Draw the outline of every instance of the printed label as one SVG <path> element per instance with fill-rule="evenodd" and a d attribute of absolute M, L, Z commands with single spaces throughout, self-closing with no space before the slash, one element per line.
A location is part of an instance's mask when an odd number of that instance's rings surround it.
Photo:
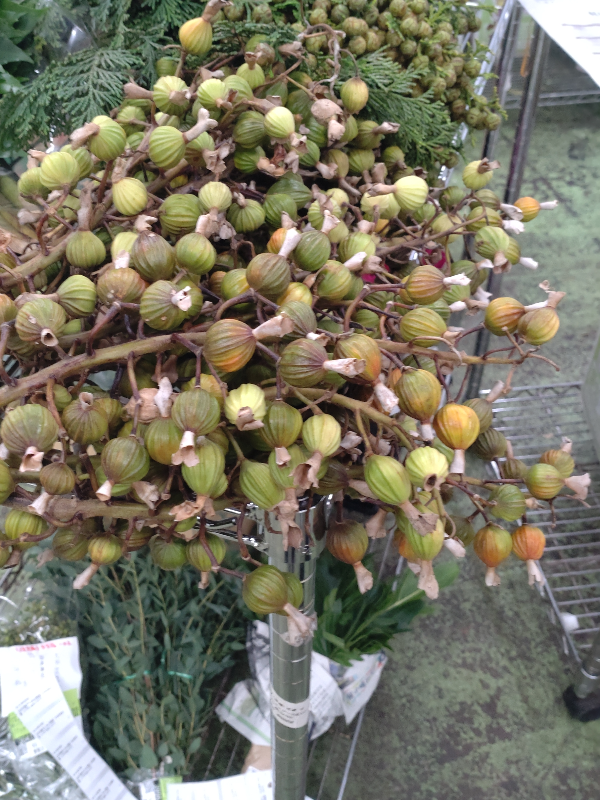
<path fill-rule="evenodd" d="M 271 708 L 273 716 L 276 720 L 286 727 L 294 729 L 302 728 L 308 724 L 310 705 L 309 697 L 300 703 L 292 703 L 284 699 L 276 693 L 271 686 Z"/>

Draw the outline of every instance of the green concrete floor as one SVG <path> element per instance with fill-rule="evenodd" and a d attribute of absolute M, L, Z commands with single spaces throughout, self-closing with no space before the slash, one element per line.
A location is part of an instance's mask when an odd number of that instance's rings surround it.
<path fill-rule="evenodd" d="M 600 721 L 584 724 L 569 719 L 560 696 L 570 681 L 573 665 L 562 653 L 559 632 L 549 621 L 547 604 L 528 585 L 523 565 L 512 561 L 501 568 L 503 584 L 494 590 L 484 587 L 482 564 L 470 556 L 455 584 L 443 592 L 434 615 L 416 620 L 413 632 L 398 637 L 378 690 L 368 707 L 344 800 L 460 800 L 591 800 L 598 797 L 600 778 Z M 520 238 L 523 253 L 541 262 L 537 273 L 516 266 L 503 282 L 502 293 L 532 303 L 544 298 L 537 285 L 542 279 L 568 294 L 560 307 L 561 330 L 544 352 L 562 366 L 559 373 L 539 361 L 530 361 L 515 378 L 514 385 L 551 383 L 583 378 L 600 323 L 600 205 L 597 201 L 600 181 L 600 105 L 539 109 L 522 191 L 541 200 L 559 199 L 559 209 L 540 215 Z M 502 175 L 506 177 L 517 114 L 512 111 L 504 127 L 496 156 L 503 166 L 491 186 L 501 195 Z M 330 769 L 321 800 L 336 800 L 346 753 Z M 491 369 L 484 374 L 484 388 L 505 372 Z"/>

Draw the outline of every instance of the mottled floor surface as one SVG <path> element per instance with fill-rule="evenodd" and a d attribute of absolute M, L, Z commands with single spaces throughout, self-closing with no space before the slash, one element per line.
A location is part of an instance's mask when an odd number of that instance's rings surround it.
<path fill-rule="evenodd" d="M 413 633 L 399 636 L 377 692 L 368 708 L 344 800 L 592 800 L 600 796 L 600 722 L 581 724 L 569 719 L 560 696 L 570 681 L 571 664 L 562 654 L 558 631 L 549 621 L 546 604 L 528 587 L 523 565 L 512 561 L 502 568 L 503 585 L 493 591 L 484 586 L 482 564 L 469 558 L 455 584 L 444 591 L 434 615 L 416 620 Z M 525 366 L 514 385 L 582 379 L 600 323 L 600 104 L 539 109 L 522 192 L 544 200 L 556 198 L 562 203 L 558 210 L 541 215 L 519 239 L 523 252 L 541 262 L 537 273 L 516 266 L 504 281 L 502 294 L 515 294 L 529 303 L 544 299 L 537 285 L 543 278 L 568 295 L 560 308 L 561 330 L 544 352 L 562 365 L 560 374 L 538 361 Z M 508 166 L 516 113 L 512 111 L 503 131 L 497 155 L 505 170 Z M 331 765 L 321 800 L 336 800 L 343 763 L 342 756 Z M 487 386 L 499 375 L 491 370 L 483 378 Z M 499 175 L 491 186 L 501 193 Z M 324 765 L 317 760 L 313 775 Z"/>

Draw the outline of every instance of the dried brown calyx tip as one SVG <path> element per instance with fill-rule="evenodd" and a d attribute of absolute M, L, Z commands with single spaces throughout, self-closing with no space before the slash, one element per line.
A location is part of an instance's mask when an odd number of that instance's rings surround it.
<path fill-rule="evenodd" d="M 99 565 L 95 564 L 91 564 L 81 573 L 74 579 L 73 584 L 73 589 L 77 590 L 83 588 L 88 585 L 93 577 L 99 569 Z"/>
<path fill-rule="evenodd" d="M 286 234 L 284 240 L 279 252 L 279 255 L 286 258 L 291 254 L 301 239 L 301 233 L 294 227 L 287 227 Z M 287 220 L 283 220 L 284 214 L 282 214 L 282 228 L 287 226 L 283 223 L 292 220 L 286 213 Z"/>
<path fill-rule="evenodd" d="M 49 503 L 52 498 L 52 496 L 43 489 L 42 489 L 41 493 L 36 500 L 27 507 L 27 510 L 32 513 L 41 516 L 46 513 Z"/>
<path fill-rule="evenodd" d="M 135 232 L 141 233 L 145 231 L 150 231 L 153 224 L 157 222 L 157 218 L 149 215 L 140 214 L 136 218 L 134 225 Z"/>
<path fill-rule="evenodd" d="M 502 380 L 498 380 L 494 385 L 488 394 L 484 399 L 491 404 L 494 402 L 505 393 L 505 384 Z"/>
<path fill-rule="evenodd" d="M 161 497 L 159 490 L 154 484 L 146 481 L 137 481 L 132 484 L 132 487 L 143 502 L 147 505 L 150 510 L 154 510 Z"/>
<path fill-rule="evenodd" d="M 276 462 L 277 466 L 284 466 L 290 462 L 291 456 L 289 452 L 286 447 L 275 447 L 275 454 Z"/>
<path fill-rule="evenodd" d="M 432 532 L 436 527 L 439 517 L 435 514 L 431 512 L 422 512 L 418 510 L 406 499 L 400 506 L 413 528 L 422 536 Z"/>
<path fill-rule="evenodd" d="M 253 331 L 254 337 L 259 341 L 266 338 L 273 337 L 279 338 L 292 332 L 294 327 L 293 320 L 284 313 L 281 313 L 259 325 Z"/>
<path fill-rule="evenodd" d="M 90 122 L 72 132 L 70 136 L 71 145 L 74 150 L 84 145 L 91 136 L 99 134 L 100 128 L 98 124 Z"/>
<path fill-rule="evenodd" d="M 295 489 L 289 488 L 285 490 L 285 499 L 275 506 L 274 511 L 281 528 L 283 548 L 285 552 L 290 547 L 297 549 L 303 544 L 303 535 L 301 530 L 296 521 L 296 517 L 299 507 Z"/>
<path fill-rule="evenodd" d="M 588 490 L 591 483 L 591 479 L 589 473 L 577 476 L 571 476 L 565 479 L 564 482 L 565 486 L 574 492 L 573 499 L 584 500 L 587 498 Z"/>
<path fill-rule="evenodd" d="M 112 495 L 112 489 L 114 485 L 114 482 L 110 480 L 106 480 L 99 488 L 96 492 L 96 495 L 101 502 L 107 502 L 111 499 Z"/>
<path fill-rule="evenodd" d="M 344 358 L 340 359 L 326 360 L 322 363 L 324 369 L 333 371 L 346 377 L 353 378 L 358 376 L 366 368 L 366 363 L 364 359 L 352 358 Z"/>
<path fill-rule="evenodd" d="M 528 582 L 530 586 L 534 586 L 536 582 L 543 586 L 544 582 L 544 577 L 536 561 L 530 559 L 526 561 L 526 565 L 528 573 Z"/>
<path fill-rule="evenodd" d="M 232 6 L 234 4 L 228 0 L 209 0 L 202 15 L 202 19 L 206 22 L 211 22 L 216 15 L 218 14 L 220 10 L 226 7 Z"/>
<path fill-rule="evenodd" d="M 338 165 L 334 163 L 327 165 L 321 162 L 317 162 L 315 167 L 319 172 L 324 179 L 329 180 L 334 178 L 338 170 Z"/>
<path fill-rule="evenodd" d="M 378 538 L 385 538 L 387 535 L 385 524 L 387 513 L 384 509 L 379 509 L 374 516 L 373 516 L 366 522 L 365 527 L 369 538 L 377 539 Z"/>
<path fill-rule="evenodd" d="M 382 381 L 380 376 L 379 380 L 374 383 L 374 394 L 382 409 L 387 415 L 394 415 L 399 413 L 400 409 L 398 403 L 398 399 L 394 392 L 387 387 Z"/>
<path fill-rule="evenodd" d="M 465 546 L 457 539 L 446 537 L 443 544 L 447 549 L 457 558 L 464 558 L 466 554 Z"/>
<path fill-rule="evenodd" d="M 171 463 L 177 466 L 183 464 L 189 467 L 193 467 L 199 465 L 199 459 L 195 449 L 195 445 L 196 439 L 195 435 L 192 431 L 186 430 L 183 434 L 179 448 L 172 456 Z"/>
<path fill-rule="evenodd" d="M 487 587 L 497 586 L 501 584 L 501 580 L 494 567 L 488 567 L 486 571 L 485 579 L 485 583 Z"/>
<path fill-rule="evenodd" d="M 319 482 L 317 476 L 323 460 L 323 455 L 318 451 L 314 451 L 306 461 L 296 467 L 294 471 L 294 483 L 298 488 L 306 491 L 313 487 L 317 487 Z"/>
<path fill-rule="evenodd" d="M 434 573 L 432 562 L 430 561 L 420 560 L 420 570 L 418 578 L 418 588 L 425 592 L 426 596 L 430 599 L 434 600 L 439 597 L 439 586 Z"/>
<path fill-rule="evenodd" d="M 352 565 L 355 571 L 358 587 L 361 594 L 364 594 L 368 591 L 373 588 L 373 577 L 370 571 L 361 562 L 357 562 Z"/>
<path fill-rule="evenodd" d="M 212 499 L 206 496 L 199 496 L 193 501 L 185 501 L 178 505 L 172 507 L 169 512 L 169 515 L 174 517 L 174 522 L 180 522 L 203 513 L 210 519 L 217 519 L 213 504 Z M 189 531 L 190 538 L 194 538 L 196 531 Z"/>
<path fill-rule="evenodd" d="M 477 168 L 478 173 L 483 174 L 498 169 L 502 165 L 497 161 L 490 161 L 486 158 L 483 158 Z"/>
<path fill-rule="evenodd" d="M 566 454 L 571 454 L 572 450 L 572 440 L 567 437 L 562 437 L 562 443 L 560 449 L 562 451 L 568 453 Z"/>
<path fill-rule="evenodd" d="M 34 446 L 29 446 L 25 451 L 19 468 L 19 472 L 40 472 L 42 465 L 42 461 L 44 456 L 44 452 L 40 451 Z"/>
<path fill-rule="evenodd" d="M 288 602 L 282 609 L 286 614 L 288 619 L 288 633 L 283 637 L 290 646 L 299 646 L 310 640 L 316 623 Z"/>
<path fill-rule="evenodd" d="M 253 410 L 250 406 L 240 407 L 237 413 L 235 424 L 238 430 L 243 431 L 247 431 L 259 429 L 264 427 L 263 421 L 255 419 Z"/>
<path fill-rule="evenodd" d="M 322 233 L 328 234 L 338 226 L 340 222 L 340 220 L 332 214 L 329 210 L 325 209 L 323 213 L 324 219 L 321 229 Z"/>

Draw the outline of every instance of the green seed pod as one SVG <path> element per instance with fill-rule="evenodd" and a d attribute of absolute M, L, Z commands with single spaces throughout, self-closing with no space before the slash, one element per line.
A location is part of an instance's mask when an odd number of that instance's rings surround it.
<path fill-rule="evenodd" d="M 484 433 L 491 427 L 493 420 L 492 404 L 481 398 L 474 398 L 464 401 L 463 404 L 471 408 L 476 414 L 479 420 L 480 426 L 480 434 Z"/>
<path fill-rule="evenodd" d="M 491 226 L 487 226 L 480 229 L 475 236 L 475 248 L 477 253 L 483 257 L 493 261 L 497 258 L 498 254 L 504 256 L 504 260 L 508 259 L 507 252 L 510 246 L 510 238 L 502 228 Z"/>
<path fill-rule="evenodd" d="M 287 141 L 295 129 L 295 121 L 292 112 L 284 106 L 280 106 L 272 109 L 265 115 L 264 123 L 265 133 L 269 136 L 280 141 Z"/>
<path fill-rule="evenodd" d="M 423 179 L 413 175 L 410 175 L 399 179 L 395 183 L 395 197 L 402 210 L 409 212 L 414 211 L 425 203 L 429 190 L 427 183 Z"/>
<path fill-rule="evenodd" d="M 306 457 L 302 449 L 298 446 L 293 444 L 289 448 L 287 455 L 289 456 L 289 461 L 283 465 L 277 464 L 277 453 L 274 449 L 270 454 L 268 464 L 271 476 L 275 483 L 282 489 L 291 489 L 295 488 L 294 470 L 304 462 Z"/>
<path fill-rule="evenodd" d="M 250 327 L 238 320 L 220 320 L 212 324 L 206 335 L 204 355 L 215 367 L 226 373 L 233 372 L 243 368 L 253 356 L 256 346 L 256 340 Z"/>
<path fill-rule="evenodd" d="M 108 421 L 109 432 L 112 433 L 120 427 L 122 420 L 122 414 L 123 408 L 118 399 L 107 397 L 100 397 L 95 399 L 94 404 L 105 413 Z"/>
<path fill-rule="evenodd" d="M 294 324 L 293 331 L 284 339 L 305 338 L 310 333 L 315 333 L 317 328 L 317 322 L 316 317 L 311 307 L 305 303 L 300 301 L 290 300 L 279 307 L 279 312 L 282 312 L 292 320 Z"/>
<path fill-rule="evenodd" d="M 326 262 L 330 258 L 331 250 L 331 244 L 326 234 L 319 231 L 308 231 L 303 233 L 296 247 L 293 252 L 293 258 L 298 267 L 313 272 L 318 271 Z"/>
<path fill-rule="evenodd" d="M 353 142 L 353 146 L 360 149 L 373 150 L 378 148 L 383 138 L 383 134 L 375 134 L 371 131 L 378 127 L 379 123 L 371 120 L 360 120 L 358 123 L 358 132 Z"/>
<path fill-rule="evenodd" d="M 409 311 L 402 317 L 400 324 L 400 329 L 402 337 L 406 342 L 412 342 L 417 345 L 426 347 L 430 347 L 436 344 L 446 331 L 446 324 L 440 315 L 436 312 L 426 307 L 421 307 L 416 309 Z"/>
<path fill-rule="evenodd" d="M 206 168 L 204 154 L 204 150 L 214 151 L 215 147 L 214 141 L 208 132 L 203 132 L 194 139 L 186 143 L 184 155 L 185 160 L 190 164 L 196 167 Z"/>
<path fill-rule="evenodd" d="M 88 545 L 88 553 L 93 564 L 100 566 L 115 563 L 123 554 L 123 544 L 117 536 L 110 534 L 96 536 L 89 540 Z"/>
<path fill-rule="evenodd" d="M 224 275 L 220 289 L 221 296 L 224 300 L 228 300 L 238 296 L 248 291 L 250 287 L 247 280 L 245 269 L 234 269 Z M 251 308 L 250 304 L 239 304 L 235 306 L 238 310 L 242 308 Z"/>
<path fill-rule="evenodd" d="M 3 461 L 0 461 L 0 503 L 4 503 L 14 490 L 15 489 L 15 485 L 8 467 Z"/>
<path fill-rule="evenodd" d="M 320 160 L 321 156 L 321 150 L 314 142 L 307 140 L 306 144 L 307 148 L 307 152 L 300 155 L 300 165 L 306 168 L 314 167 Z"/>
<path fill-rule="evenodd" d="M 344 563 L 354 565 L 359 563 L 366 553 L 370 541 L 365 527 L 355 520 L 345 520 L 331 523 L 327 531 L 326 540 L 326 547 L 335 558 Z"/>
<path fill-rule="evenodd" d="M 113 202 L 118 211 L 125 216 L 135 216 L 141 213 L 146 207 L 148 201 L 148 197 L 146 189 L 143 183 L 135 178 L 124 178 L 112 184 L 113 196 Z"/>
<path fill-rule="evenodd" d="M 42 181 L 42 173 L 41 168 L 36 167 L 29 169 L 22 173 L 17 184 L 20 194 L 25 197 L 40 196 L 47 196 L 48 190 Z"/>
<path fill-rule="evenodd" d="M 42 184 L 49 190 L 61 190 L 75 185 L 79 179 L 79 166 L 74 157 L 67 152 L 61 151 L 53 152 L 45 156 L 40 167 L 40 176 Z"/>
<path fill-rule="evenodd" d="M 265 119 L 264 115 L 256 111 L 249 110 L 242 113 L 237 120 L 233 130 L 233 140 L 242 147 L 247 148 L 253 148 L 261 144 L 265 135 Z"/>
<path fill-rule="evenodd" d="M 58 301 L 70 317 L 85 317 L 93 313 L 96 302 L 96 288 L 93 282 L 84 276 L 79 275 L 75 275 L 66 279 L 57 289 Z"/>
<path fill-rule="evenodd" d="M 156 106 L 161 112 L 171 115 L 183 116 L 189 108 L 190 101 L 187 95 L 188 91 L 188 87 L 182 79 L 175 76 L 163 76 L 158 79 L 153 88 L 153 99 Z"/>
<path fill-rule="evenodd" d="M 249 574 L 245 576 L 243 583 L 242 596 L 245 603 L 252 612 L 259 615 L 264 615 L 281 612 L 284 607 L 288 602 L 288 586 L 283 573 L 272 565 L 262 565 Z"/>
<path fill-rule="evenodd" d="M 286 383 L 299 388 L 315 386 L 326 378 L 328 370 L 324 365 L 328 359 L 328 355 L 325 349 L 320 343 L 307 339 L 300 339 L 287 345 L 281 356 L 280 365 L 281 376 Z"/>
<path fill-rule="evenodd" d="M 293 302 L 300 302 L 309 306 L 312 307 L 312 295 L 310 289 L 304 284 L 295 282 L 291 282 L 285 292 L 277 299 L 277 303 L 281 306 Z"/>
<path fill-rule="evenodd" d="M 191 391 L 178 394 L 172 406 L 171 415 L 174 422 L 182 431 L 191 431 L 197 436 L 208 434 L 216 428 L 220 420 L 220 411 L 219 404 L 213 395 L 202 389 L 196 388 Z"/>
<path fill-rule="evenodd" d="M 269 405 L 263 420 L 263 427 L 260 432 L 266 443 L 272 448 L 288 448 L 297 440 L 301 432 L 303 423 L 302 416 L 297 409 L 281 400 L 276 400 Z"/>
<path fill-rule="evenodd" d="M 494 298 L 487 307 L 484 321 L 485 327 L 495 335 L 502 336 L 507 333 L 514 333 L 517 329 L 519 321 L 525 312 L 524 306 L 518 301 L 512 298 L 506 297 Z"/>
<path fill-rule="evenodd" d="M 476 191 L 483 189 L 491 180 L 493 176 L 493 170 L 487 165 L 487 160 L 471 162 L 465 166 L 462 175 L 463 182 L 467 188 Z"/>
<path fill-rule="evenodd" d="M 489 500 L 497 504 L 490 508 L 490 513 L 494 516 L 509 522 L 513 522 L 522 517 L 526 510 L 525 494 L 516 486 L 508 484 L 494 489 L 490 495 Z"/>
<path fill-rule="evenodd" d="M 398 518 L 399 527 L 402 531 L 412 552 L 417 558 L 430 563 L 439 553 L 443 547 L 444 537 L 444 525 L 439 518 L 433 531 L 423 536 L 411 525 L 409 521 L 405 518 L 400 522 L 403 516 L 399 513 Z"/>
<path fill-rule="evenodd" d="M 57 531 L 54 535 L 52 541 L 52 551 L 54 555 L 62 560 L 73 562 L 82 560 L 88 554 L 88 539 L 73 529 L 68 528 L 64 528 Z"/>
<path fill-rule="evenodd" d="M 367 458 L 364 472 L 366 481 L 370 489 L 376 497 L 386 503 L 394 505 L 400 505 L 409 499 L 411 492 L 411 482 L 407 470 L 395 459 L 389 456 L 373 455 Z"/>
<path fill-rule="evenodd" d="M 159 280 L 149 286 L 142 296 L 140 303 L 140 315 L 146 324 L 157 330 L 173 330 L 181 325 L 185 319 L 191 304 L 189 293 L 184 290 L 180 290 L 176 284 L 170 281 Z"/>
<path fill-rule="evenodd" d="M 304 423 L 302 429 L 302 436 L 303 442 L 310 453 L 319 452 L 325 458 L 332 456 L 339 447 L 341 439 L 341 429 L 339 424 L 335 418 L 328 414 L 320 414 L 309 418 Z"/>
<path fill-rule="evenodd" d="M 82 445 L 88 445 L 98 441 L 108 433 L 108 419 L 105 411 L 97 406 L 91 393 L 87 392 L 81 392 L 78 398 L 70 403 L 62 413 L 63 424 L 70 438 Z"/>
<path fill-rule="evenodd" d="M 110 251 L 113 262 L 120 254 L 127 253 L 131 253 L 133 245 L 139 235 L 136 231 L 120 231 L 115 236 L 111 244 Z"/>
<path fill-rule="evenodd" d="M 401 410 L 409 416 L 422 422 L 430 422 L 441 402 L 441 386 L 436 376 L 423 369 L 408 369 L 402 373 L 393 387 L 398 399 Z"/>
<path fill-rule="evenodd" d="M 79 268 L 89 270 L 103 263 L 106 256 L 106 249 L 104 244 L 100 238 L 90 231 L 82 231 L 78 230 L 70 235 L 67 243 L 66 254 L 69 263 Z"/>
<path fill-rule="evenodd" d="M 116 301 L 132 303 L 138 303 L 148 285 L 135 270 L 128 268 L 121 268 L 119 269 L 112 269 L 100 276 L 96 287 L 100 301 L 105 304 L 109 305 Z"/>
<path fill-rule="evenodd" d="M 253 91 L 245 79 L 235 75 L 230 75 L 222 79 L 229 93 L 236 92 L 235 100 L 239 101 L 243 99 L 249 99 L 253 98 Z"/>
<path fill-rule="evenodd" d="M 340 97 L 346 109 L 352 114 L 358 114 L 366 105 L 369 98 L 369 91 L 367 85 L 357 76 L 346 81 L 343 85 L 340 91 Z"/>
<path fill-rule="evenodd" d="M 154 65 L 156 73 L 160 77 L 168 75 L 175 75 L 177 68 L 177 60 L 167 57 L 162 57 L 156 61 Z"/>
<path fill-rule="evenodd" d="M 296 203 L 297 209 L 301 208 L 308 202 L 312 201 L 312 194 L 310 190 L 303 182 L 291 177 L 295 173 L 288 173 L 273 184 L 267 192 L 268 195 L 277 194 L 286 194 L 293 198 Z"/>
<path fill-rule="evenodd" d="M 201 212 L 199 200 L 193 195 L 185 195 L 173 194 L 164 200 L 160 210 L 160 220 L 163 231 L 174 236 L 180 236 L 193 232 Z"/>
<path fill-rule="evenodd" d="M 184 156 L 186 148 L 186 143 L 180 131 L 173 127 L 169 126 L 161 126 L 156 128 L 151 132 L 149 142 L 149 156 L 156 166 L 163 169 L 169 169 L 177 165 Z"/>
<path fill-rule="evenodd" d="M 556 468 L 549 464 L 539 463 L 533 465 L 528 471 L 525 476 L 525 481 L 528 491 L 536 498 L 542 500 L 551 500 L 558 494 L 564 484 L 562 477 Z"/>
<path fill-rule="evenodd" d="M 282 502 L 285 496 L 284 490 L 276 484 L 271 475 L 268 465 L 247 460 L 242 461 L 240 473 L 240 486 L 245 496 L 254 504 L 263 509 L 270 509 Z"/>
<path fill-rule="evenodd" d="M 166 540 L 158 533 L 150 539 L 149 544 L 150 551 L 153 563 L 166 571 L 172 571 L 181 568 L 186 562 L 186 544 L 178 539 Z"/>
<path fill-rule="evenodd" d="M 233 201 L 231 191 L 227 185 L 218 181 L 211 181 L 203 186 L 199 191 L 198 196 L 200 203 L 200 212 L 204 214 L 208 213 L 211 209 L 215 209 L 219 212 L 224 212 L 229 209 Z"/>
<path fill-rule="evenodd" d="M 449 468 L 449 463 L 445 456 L 433 447 L 420 447 L 410 452 L 405 463 L 406 470 L 413 485 L 426 491 L 430 491 L 435 488 L 439 488 L 448 474 Z"/>
<path fill-rule="evenodd" d="M 106 480 L 96 493 L 99 499 L 105 501 L 110 499 L 113 489 L 118 484 L 129 484 L 143 480 L 150 466 L 150 461 L 148 453 L 144 446 L 139 443 L 136 438 L 129 436 L 125 438 L 111 439 L 104 448 L 101 455 L 101 464 Z"/>
<path fill-rule="evenodd" d="M 502 433 L 491 427 L 489 427 L 484 433 L 480 433 L 476 440 L 470 449 L 472 453 L 483 460 L 488 461 L 504 457 L 506 453 L 506 439 Z"/>
<path fill-rule="evenodd" d="M 251 174 L 256 173 L 258 161 L 265 156 L 265 152 L 262 147 L 258 146 L 256 148 L 250 149 L 237 148 L 234 154 L 234 166 L 240 171 L 245 174 Z M 296 207 L 294 203 L 294 211 L 296 211 Z"/>
<path fill-rule="evenodd" d="M 229 90 L 222 80 L 215 78 L 209 78 L 201 83 L 197 91 L 197 96 L 199 101 L 202 106 L 210 111 L 219 109 L 221 104 L 228 97 Z"/>
<path fill-rule="evenodd" d="M 265 213 L 261 204 L 254 200 L 244 199 L 244 204 L 242 205 L 237 202 L 232 203 L 227 214 L 227 219 L 233 226 L 238 233 L 247 233 L 256 230 L 262 226 L 265 221 Z"/>
<path fill-rule="evenodd" d="M 17 550 L 23 551 L 35 546 L 35 542 L 15 542 L 19 537 L 24 534 L 35 536 L 41 535 L 46 527 L 46 524 L 42 518 L 36 515 L 16 509 L 11 509 L 6 517 L 4 524 L 4 536 L 5 540 L 14 541 L 13 547 Z"/>
<path fill-rule="evenodd" d="M 27 470 L 39 471 L 41 467 L 41 453 L 47 451 L 58 438 L 58 426 L 49 410 L 43 406 L 35 404 L 29 404 L 24 406 L 18 406 L 7 411 L 0 427 L 0 437 L 3 443 L 11 453 L 24 457 L 22 466 Z"/>
<path fill-rule="evenodd" d="M 254 384 L 247 383 L 240 386 L 229 393 L 224 405 L 224 411 L 226 416 L 230 423 L 235 424 L 239 429 L 244 430 L 246 422 L 251 423 L 262 420 L 266 413 L 266 406 L 264 393 L 262 389 Z"/>
<path fill-rule="evenodd" d="M 213 31 L 211 23 L 206 21 L 201 17 L 197 17 L 186 21 L 179 29 L 179 39 L 184 50 L 196 56 L 202 56 L 209 52 L 212 46 Z"/>
<path fill-rule="evenodd" d="M 46 346 L 53 346 L 57 344 L 66 323 L 66 314 L 62 307 L 51 300 L 42 297 L 26 302 L 17 313 L 15 326 L 17 334 L 22 341 L 40 343 Z"/>
<path fill-rule="evenodd" d="M 551 340 L 556 334 L 560 325 L 560 321 L 555 308 L 547 307 L 525 313 L 520 319 L 518 325 L 518 332 L 523 339 L 528 343 L 535 346 L 539 346 Z"/>
<path fill-rule="evenodd" d="M 75 474 L 71 468 L 66 463 L 58 462 L 54 462 L 43 467 L 39 474 L 40 482 L 43 488 L 48 494 L 55 495 L 65 495 L 73 492 L 75 485 Z"/>
<path fill-rule="evenodd" d="M 89 148 L 93 155 L 102 161 L 107 162 L 116 158 L 124 151 L 126 143 L 126 134 L 122 127 L 115 121 L 109 117 L 104 115 L 98 115 L 91 121 L 100 129 L 89 138 Z"/>
<path fill-rule="evenodd" d="M 143 231 L 132 244 L 131 257 L 133 263 L 142 278 L 150 282 L 170 279 L 174 274 L 176 267 L 176 253 L 170 244 L 161 236 L 151 231 Z"/>
<path fill-rule="evenodd" d="M 262 253 L 251 260 L 246 271 L 246 277 L 248 285 L 269 299 L 274 300 L 286 290 L 290 282 L 290 269 L 289 264 L 285 258 L 281 256 L 267 253 Z"/>
<path fill-rule="evenodd" d="M 144 440 L 146 447 L 151 458 L 158 463 L 169 466 L 173 455 L 179 448 L 183 432 L 170 418 L 165 418 L 159 417 L 150 423 L 145 433 Z"/>
<path fill-rule="evenodd" d="M 131 105 L 124 105 L 119 110 L 116 117 L 116 121 L 122 126 L 128 138 L 132 133 L 141 132 L 140 126 L 134 123 L 139 122 L 145 122 L 146 117 L 142 108 Z"/>
<path fill-rule="evenodd" d="M 187 544 L 186 549 L 187 559 L 189 563 L 201 572 L 209 572 L 213 569 L 211 560 L 202 542 L 199 538 Z M 218 564 L 222 564 L 227 552 L 227 547 L 225 542 L 219 537 L 213 534 L 208 533 L 205 538 L 207 545 Z"/>
<path fill-rule="evenodd" d="M 210 271 L 214 266 L 216 259 L 216 252 L 212 244 L 207 238 L 200 234 L 194 233 L 189 233 L 181 238 L 177 243 L 175 247 L 175 254 L 177 262 L 180 266 L 186 269 L 196 275 L 202 275 Z"/>
<path fill-rule="evenodd" d="M 258 63 L 253 65 L 244 62 L 237 70 L 236 74 L 248 82 L 253 91 L 265 83 L 265 76 L 261 67 Z"/>
<path fill-rule="evenodd" d="M 507 457 L 501 464 L 501 473 L 504 478 L 513 479 L 524 479 L 528 471 L 528 466 L 522 461 L 518 459 Z"/>
<path fill-rule="evenodd" d="M 282 194 L 273 194 L 265 196 L 263 207 L 267 223 L 277 228 L 281 225 L 281 218 L 283 213 L 288 214 L 292 220 L 297 220 L 297 213 L 296 204 L 292 197 Z"/>
<path fill-rule="evenodd" d="M 338 249 L 338 257 L 340 261 L 344 263 L 360 252 L 364 252 L 369 256 L 375 255 L 376 249 L 376 244 L 372 236 L 366 233 L 357 232 L 351 234 L 340 243 Z"/>
<path fill-rule="evenodd" d="M 549 464 L 555 468 L 556 468 L 562 478 L 565 479 L 569 478 L 573 473 L 575 466 L 574 460 L 570 454 L 570 452 L 562 449 L 553 449 L 545 452 L 540 456 L 540 463 Z"/>
<path fill-rule="evenodd" d="M 225 458 L 223 449 L 209 439 L 205 439 L 202 443 L 196 447 L 196 452 L 198 463 L 193 467 L 182 465 L 182 475 L 187 485 L 200 497 L 209 497 L 216 496 L 216 492 L 225 468 Z"/>
<path fill-rule="evenodd" d="M 360 175 L 365 171 L 370 171 L 373 167 L 375 163 L 375 156 L 372 150 L 366 149 L 351 149 L 348 154 L 349 170 L 351 174 Z"/>

